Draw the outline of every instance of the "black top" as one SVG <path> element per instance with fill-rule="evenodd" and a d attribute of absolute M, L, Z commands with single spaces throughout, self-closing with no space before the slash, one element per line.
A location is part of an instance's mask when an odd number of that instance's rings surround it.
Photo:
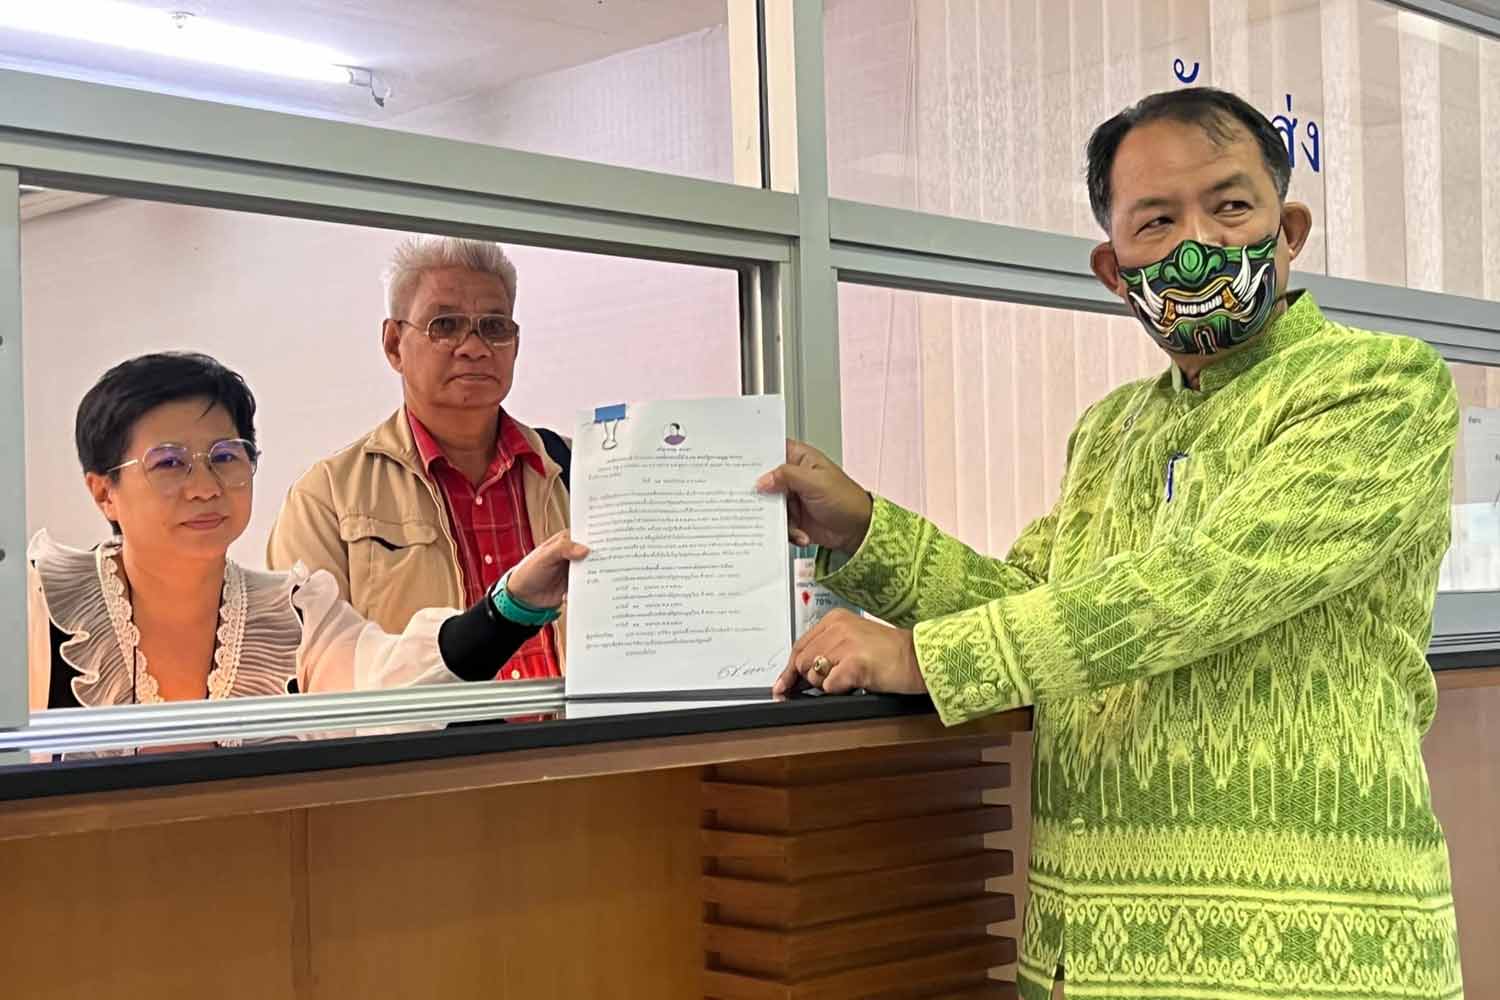
<path fill-rule="evenodd" d="M 77 671 L 63 659 L 60 647 L 72 637 L 55 624 L 49 623 L 50 635 L 51 665 L 47 709 L 74 708 L 82 707 L 72 687 L 71 681 L 77 675 Z"/>

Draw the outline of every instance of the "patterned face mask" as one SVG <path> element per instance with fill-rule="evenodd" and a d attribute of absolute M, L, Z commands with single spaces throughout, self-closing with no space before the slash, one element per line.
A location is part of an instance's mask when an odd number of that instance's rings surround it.
<path fill-rule="evenodd" d="M 1281 227 L 1275 234 L 1249 246 L 1217 247 L 1187 238 L 1162 260 L 1140 267 L 1119 269 L 1127 286 L 1132 310 L 1151 336 L 1169 352 L 1185 354 L 1212 354 L 1243 342 L 1263 329 L 1279 296 L 1275 257 Z"/>

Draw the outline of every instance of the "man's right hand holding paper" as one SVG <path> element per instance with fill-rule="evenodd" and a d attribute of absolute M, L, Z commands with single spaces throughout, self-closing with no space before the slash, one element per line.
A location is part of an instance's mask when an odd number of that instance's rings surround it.
<path fill-rule="evenodd" d="M 873 510 L 873 498 L 826 455 L 802 442 L 787 440 L 787 463 L 762 476 L 755 486 L 760 492 L 785 494 L 787 504 L 790 542 L 801 547 L 812 544 L 852 556 L 861 545 L 869 528 Z"/>
<path fill-rule="evenodd" d="M 773 686 L 773 695 L 786 696 L 802 682 L 836 694 L 862 689 L 901 693 L 919 693 L 925 690 L 910 631 L 897 629 L 844 612 L 826 616 L 796 644 L 786 668 Z M 852 556 L 863 543 L 873 516 L 873 498 L 824 454 L 801 442 L 787 441 L 787 463 L 760 478 L 756 487 L 762 492 L 786 495 L 790 541 L 798 546 L 811 544 Z"/>

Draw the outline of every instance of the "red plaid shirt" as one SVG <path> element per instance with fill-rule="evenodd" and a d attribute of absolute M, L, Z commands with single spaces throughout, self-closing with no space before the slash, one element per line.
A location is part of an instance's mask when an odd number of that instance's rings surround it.
<path fill-rule="evenodd" d="M 501 410 L 495 454 L 478 489 L 446 459 L 439 444 L 414 414 L 407 414 L 420 459 L 445 502 L 453 535 L 457 544 L 468 607 L 480 601 L 501 576 L 535 547 L 529 524 L 522 482 L 522 462 L 529 464 L 538 475 L 545 473 L 543 464 L 514 421 Z M 549 626 L 522 646 L 499 670 L 498 679 L 552 678 L 561 676 Z"/>

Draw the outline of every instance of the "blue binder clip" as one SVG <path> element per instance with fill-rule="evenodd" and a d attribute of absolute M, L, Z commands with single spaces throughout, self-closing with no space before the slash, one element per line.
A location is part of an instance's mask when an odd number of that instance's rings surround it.
<path fill-rule="evenodd" d="M 626 418 L 626 404 L 617 404 L 609 406 L 596 407 L 594 413 L 594 423 L 603 426 L 604 439 L 601 446 L 603 450 L 611 450 L 617 447 L 616 433 L 620 421 Z"/>

